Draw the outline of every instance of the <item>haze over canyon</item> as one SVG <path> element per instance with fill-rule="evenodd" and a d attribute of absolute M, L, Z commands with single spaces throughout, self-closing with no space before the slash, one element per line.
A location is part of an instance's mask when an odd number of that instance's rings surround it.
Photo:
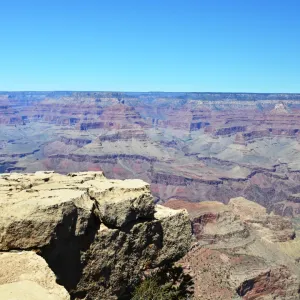
<path fill-rule="evenodd" d="M 217 200 L 226 203 L 233 197 L 243 196 L 264 206 L 269 210 L 285 216 L 294 216 L 300 212 L 300 144 L 300 94 L 195 93 L 174 93 L 152 92 L 147 93 L 95 92 L 0 92 L 0 172 L 31 172 L 41 170 L 52 170 L 62 173 L 78 171 L 103 171 L 107 177 L 117 179 L 140 178 L 151 184 L 151 190 L 157 201 L 162 203 L 172 199 L 195 201 Z"/>

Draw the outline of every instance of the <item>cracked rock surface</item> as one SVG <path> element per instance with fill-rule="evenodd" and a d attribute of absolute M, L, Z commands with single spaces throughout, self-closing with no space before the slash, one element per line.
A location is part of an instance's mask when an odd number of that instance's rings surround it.
<path fill-rule="evenodd" d="M 175 211 L 165 207 L 155 206 L 147 183 L 140 180 L 110 180 L 105 178 L 102 172 L 85 172 L 62 175 L 51 172 L 37 172 L 33 174 L 0 174 L 0 252 L 19 252 L 23 255 L 41 255 L 47 263 L 56 276 L 57 287 L 66 288 L 72 299 L 126 299 L 128 288 L 144 270 L 156 267 L 165 263 L 178 260 L 189 250 L 191 239 L 190 223 L 186 210 Z M 46 288 L 26 276 L 18 282 L 1 283 L 0 290 L 4 293 L 8 287 L 3 284 L 18 284 L 20 292 L 25 286 L 32 286 L 31 291 L 40 291 Z M 55 299 L 67 299 L 60 296 L 54 295 Z"/>

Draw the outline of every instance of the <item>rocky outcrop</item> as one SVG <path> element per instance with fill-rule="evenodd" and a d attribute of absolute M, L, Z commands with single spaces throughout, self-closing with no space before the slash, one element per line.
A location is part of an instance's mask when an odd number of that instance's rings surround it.
<path fill-rule="evenodd" d="M 191 220 L 194 234 L 194 243 L 189 252 L 180 262 L 188 273 L 193 277 L 195 284 L 195 299 L 222 299 L 226 300 L 237 299 L 262 299 L 266 300 L 271 299 L 294 300 L 300 298 L 300 266 L 296 258 L 299 251 L 299 243 L 295 240 L 295 233 L 291 221 L 282 217 L 267 213 L 265 208 L 244 198 L 230 199 L 228 206 L 218 202 L 211 202 L 193 203 L 177 200 L 168 201 L 165 205 L 175 209 L 187 208 Z"/>
<path fill-rule="evenodd" d="M 72 299 L 118 299 L 127 295 L 139 276 L 146 270 L 157 267 L 168 262 L 176 261 L 188 251 L 191 239 L 190 223 L 187 214 L 184 210 L 176 211 L 163 207 L 154 205 L 148 184 L 140 180 L 127 180 L 123 181 L 106 179 L 101 172 L 72 173 L 66 176 L 50 172 L 38 172 L 34 174 L 4 174 L 0 176 L 0 251 L 34 251 L 44 259 L 55 274 L 58 283 L 66 288 L 70 294 Z"/>
<path fill-rule="evenodd" d="M 77 138 L 65 137 L 61 137 L 60 141 L 63 143 L 65 143 L 67 145 L 74 145 L 78 147 L 82 147 L 92 142 L 92 140 L 91 139 Z"/>
<path fill-rule="evenodd" d="M 135 128 L 148 127 L 146 123 L 136 111 L 135 111 L 134 107 L 126 106 L 128 105 L 119 104 L 117 105 L 113 105 L 104 110 L 100 113 L 100 117 L 101 121 L 94 120 L 81 122 L 79 125 L 80 130 L 99 129 L 116 129 Z"/>
<path fill-rule="evenodd" d="M 50 300 L 69 300 L 70 296 L 64 288 L 56 283 L 56 277 L 47 264 L 44 259 L 32 251 L 17 251 L 19 252 L 4 253 L 0 253 L 0 299 L 29 300 L 49 299 Z"/>
<path fill-rule="evenodd" d="M 100 142 L 104 142 L 106 141 L 114 143 L 115 142 L 122 141 L 126 141 L 130 140 L 135 139 L 142 141 L 144 141 L 148 140 L 148 138 L 144 131 L 139 129 L 133 129 L 127 130 L 129 129 L 123 129 L 125 130 L 112 131 L 109 133 L 103 134 L 103 135 L 99 137 Z"/>
<path fill-rule="evenodd" d="M 242 299 L 248 300 L 257 299 L 282 299 L 291 300 L 299 298 L 299 279 L 294 275 L 284 265 L 264 270 L 252 270 L 256 273 L 249 277 L 244 278 L 239 278 L 240 284 L 236 290 L 238 295 L 242 297 Z M 240 277 L 240 272 L 235 276 Z"/>
<path fill-rule="evenodd" d="M 236 243 L 237 239 L 246 239 L 250 235 L 249 231 L 237 215 L 234 214 L 229 207 L 219 202 L 208 202 L 210 201 L 199 203 L 188 203 L 184 201 L 174 200 L 170 200 L 164 205 L 173 209 L 184 208 L 188 210 L 192 226 L 192 231 L 195 238 L 201 243 L 207 243 L 214 244 L 223 241 L 229 242 L 231 239 Z"/>
<path fill-rule="evenodd" d="M 228 205 L 237 216 L 244 222 L 253 229 L 264 239 L 268 241 L 275 242 L 284 242 L 293 239 L 295 236 L 295 231 L 292 224 L 291 220 L 277 215 L 271 214 L 267 214 L 266 209 L 260 205 L 254 202 L 248 200 L 242 197 L 234 198 L 229 201 Z"/>

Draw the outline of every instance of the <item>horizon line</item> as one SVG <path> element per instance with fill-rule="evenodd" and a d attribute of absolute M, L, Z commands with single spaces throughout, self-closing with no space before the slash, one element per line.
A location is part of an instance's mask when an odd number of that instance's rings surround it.
<path fill-rule="evenodd" d="M 37 92 L 45 93 L 66 92 L 70 92 L 91 93 L 185 93 L 194 94 L 192 93 L 201 94 L 300 94 L 300 90 L 299 92 L 244 92 L 246 91 L 240 92 L 219 92 L 221 91 L 216 92 L 208 91 L 204 92 L 194 91 L 147 91 L 141 91 L 109 90 L 0 90 L 0 93 L 16 93 Z"/>

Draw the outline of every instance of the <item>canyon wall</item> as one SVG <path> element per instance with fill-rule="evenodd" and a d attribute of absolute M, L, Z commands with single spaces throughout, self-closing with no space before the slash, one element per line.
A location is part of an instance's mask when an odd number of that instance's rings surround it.
<path fill-rule="evenodd" d="M 267 213 L 265 208 L 242 197 L 230 199 L 228 206 L 218 202 L 212 202 L 192 203 L 180 200 L 169 200 L 165 205 L 174 209 L 188 209 L 194 236 L 192 247 L 186 256 L 179 261 L 184 266 L 185 272 L 191 275 L 194 281 L 195 299 L 204 299 L 209 300 L 220 299 L 224 300 L 241 299 L 247 300 L 256 299 L 266 300 L 271 299 L 295 300 L 300 298 L 300 270 L 299 259 L 300 255 L 299 240 L 299 231 L 289 219 L 280 216 Z"/>
<path fill-rule="evenodd" d="M 297 198 L 300 191 L 299 177 L 300 165 L 300 94 L 199 93 L 132 93 L 110 92 L 26 92 L 14 93 L 0 92 L 0 172 L 33 172 L 41 170 L 54 170 L 61 173 L 84 171 L 104 171 L 107 177 L 116 179 L 139 178 L 151 184 L 151 190 L 158 202 L 162 203 L 172 199 L 194 201 L 217 200 L 226 203 L 233 197 L 242 196 L 261 204 L 271 211 L 288 216 L 295 216 L 299 214 L 300 208 Z"/>

